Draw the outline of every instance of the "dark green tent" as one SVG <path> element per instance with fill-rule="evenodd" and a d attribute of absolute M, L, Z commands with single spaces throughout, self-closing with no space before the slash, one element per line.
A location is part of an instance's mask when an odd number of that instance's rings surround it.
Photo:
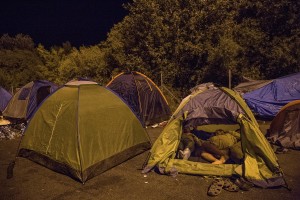
<path fill-rule="evenodd" d="M 220 87 L 209 87 L 195 92 L 184 99 L 157 140 L 150 151 L 151 153 L 149 160 L 143 172 L 146 173 L 155 167 L 159 168 L 160 172 L 168 174 L 173 173 L 180 173 L 229 177 L 234 175 L 238 176 L 242 176 L 256 185 L 264 188 L 278 186 L 285 184 L 277 159 L 270 145 L 260 130 L 258 124 L 249 108 L 241 97 L 236 93 L 228 88 Z M 176 156 L 177 149 L 181 138 L 183 122 L 188 126 L 197 127 L 198 130 L 209 132 L 213 132 L 218 129 L 229 130 L 233 130 L 240 129 L 241 137 L 242 149 L 244 156 L 242 164 L 226 164 L 214 165 L 209 163 L 199 162 L 195 162 L 188 160 L 177 159 Z"/>
<path fill-rule="evenodd" d="M 82 182 L 86 181 L 92 177 L 109 169 L 147 150 L 151 147 L 150 140 L 145 130 L 138 119 L 127 105 L 115 94 L 106 88 L 99 85 L 93 82 L 85 81 L 75 81 L 67 83 L 64 87 L 59 89 L 45 100 L 31 119 L 20 145 L 18 156 L 27 158 L 47 167 L 53 170 L 67 175 Z"/>

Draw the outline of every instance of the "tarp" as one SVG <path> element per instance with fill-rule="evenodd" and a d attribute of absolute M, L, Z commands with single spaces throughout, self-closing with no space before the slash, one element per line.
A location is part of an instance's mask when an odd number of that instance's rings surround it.
<path fill-rule="evenodd" d="M 239 84 L 235 87 L 233 89 L 238 92 L 242 95 L 245 93 L 250 92 L 254 90 L 258 89 L 272 82 L 274 80 L 256 80 L 246 79 L 248 80 Z"/>
<path fill-rule="evenodd" d="M 6 107 L 12 96 L 10 93 L 0 86 L 0 115 Z"/>
<path fill-rule="evenodd" d="M 74 81 L 62 87 L 48 97 L 37 110 L 31 119 L 26 129 L 20 145 L 18 156 L 25 157 L 46 167 L 58 172 L 69 176 L 83 183 L 89 179 L 147 150 L 151 147 L 149 136 L 138 119 L 128 106 L 122 101 L 120 97 L 106 88 L 89 81 Z"/>
<path fill-rule="evenodd" d="M 292 101 L 300 99 L 300 73 L 296 73 L 291 75 L 282 77 L 274 80 L 270 83 L 261 88 L 244 94 L 243 97 L 250 108 L 255 114 L 261 117 L 268 118 L 273 118 L 279 111 L 283 106 Z"/>

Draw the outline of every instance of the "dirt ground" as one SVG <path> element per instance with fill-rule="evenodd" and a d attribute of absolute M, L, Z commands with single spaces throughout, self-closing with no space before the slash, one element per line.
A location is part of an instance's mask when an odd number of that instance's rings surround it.
<path fill-rule="evenodd" d="M 219 196 L 215 197 L 211 197 L 207 196 L 207 190 L 213 179 L 200 176 L 195 176 L 180 174 L 174 177 L 159 174 L 151 172 L 145 176 L 141 173 L 141 167 L 145 160 L 148 152 L 139 155 L 89 180 L 84 185 L 64 175 L 57 173 L 24 158 L 17 158 L 16 164 L 14 170 L 14 175 L 12 179 L 6 179 L 6 170 L 9 162 L 14 158 L 20 138 L 11 140 L 0 140 L 0 199 L 7 200 L 15 199 L 18 200 L 23 200 L 27 199 L 31 200 L 50 199 L 56 200 L 71 199 L 91 200 L 95 199 L 110 200 L 120 199 L 123 200 L 153 200 L 167 200 L 171 199 L 176 200 L 181 200 L 212 199 L 220 199 L 224 200 L 229 199 L 250 200 L 265 200 L 300 199 L 300 151 L 290 151 L 284 154 L 278 154 L 279 163 L 285 174 L 285 178 L 292 191 L 282 188 L 267 189 L 253 188 L 249 191 L 230 192 L 223 190 Z M 162 128 L 148 128 L 147 130 L 153 142 L 162 131 Z"/>

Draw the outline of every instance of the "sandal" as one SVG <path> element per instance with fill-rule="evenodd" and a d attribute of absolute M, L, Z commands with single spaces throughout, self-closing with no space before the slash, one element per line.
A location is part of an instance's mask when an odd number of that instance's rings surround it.
<path fill-rule="evenodd" d="M 224 180 L 222 179 L 214 179 L 212 183 L 209 188 L 209 189 L 207 193 L 210 196 L 216 196 L 220 194 L 224 185 Z"/>
<path fill-rule="evenodd" d="M 225 179 L 224 180 L 224 184 L 223 189 L 230 192 L 238 192 L 240 188 L 234 183 L 229 179 L 227 178 Z"/>
<path fill-rule="evenodd" d="M 249 191 L 250 189 L 250 188 L 254 187 L 254 184 L 246 180 L 242 177 L 241 177 L 237 179 L 236 179 L 234 183 L 242 190 L 245 191 Z"/>
<path fill-rule="evenodd" d="M 275 153 L 278 154 L 283 154 L 288 152 L 288 149 L 283 147 L 280 147 L 276 149 Z"/>

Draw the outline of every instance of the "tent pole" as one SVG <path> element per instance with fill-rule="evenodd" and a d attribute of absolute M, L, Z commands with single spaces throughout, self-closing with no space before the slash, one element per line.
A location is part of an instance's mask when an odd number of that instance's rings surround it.
<path fill-rule="evenodd" d="M 229 67 L 228 73 L 228 77 L 229 81 L 228 79 L 229 85 L 229 89 L 231 89 L 231 78 L 232 74 L 231 73 L 231 69 Z"/>

